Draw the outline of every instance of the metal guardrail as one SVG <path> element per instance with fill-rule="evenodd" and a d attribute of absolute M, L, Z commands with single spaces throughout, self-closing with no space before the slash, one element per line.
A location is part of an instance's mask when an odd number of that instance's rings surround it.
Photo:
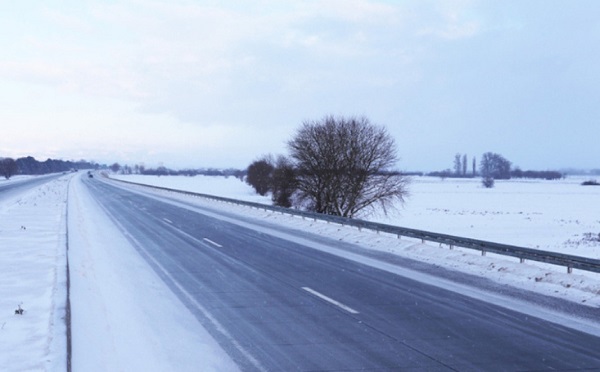
<path fill-rule="evenodd" d="M 521 262 L 528 260 L 546 263 L 566 267 L 569 274 L 574 269 L 600 273 L 600 260 L 583 257 L 522 247 L 474 239 L 426 231 L 406 228 L 385 224 L 337 216 L 327 215 L 299 210 L 221 197 L 205 194 L 143 184 L 115 179 L 110 180 L 172 192 L 200 197 L 243 206 L 297 216 L 315 220 L 320 220 L 347 226 L 387 233 L 395 235 L 399 238 L 404 237 L 419 239 L 423 242 L 433 242 L 448 245 L 450 249 L 457 247 L 467 248 L 481 251 L 483 255 L 491 253 L 519 258 Z"/>

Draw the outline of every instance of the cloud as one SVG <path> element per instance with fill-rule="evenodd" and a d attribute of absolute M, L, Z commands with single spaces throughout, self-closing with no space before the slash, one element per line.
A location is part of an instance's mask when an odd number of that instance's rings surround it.
<path fill-rule="evenodd" d="M 424 36 L 430 36 L 448 41 L 472 38 L 480 33 L 483 29 L 483 20 L 481 14 L 479 14 L 479 3 L 473 0 L 448 0 L 443 2 L 435 1 L 425 1 L 413 9 L 414 13 L 415 28 L 417 29 L 417 35 Z"/>
<path fill-rule="evenodd" d="M 326 0 L 315 2 L 300 2 L 299 10 L 303 10 L 306 18 L 322 17 L 361 24 L 364 23 L 378 23 L 376 24 L 396 22 L 398 14 L 398 7 L 378 1 L 358 0 Z"/>
<path fill-rule="evenodd" d="M 18 58 L 5 62 L 5 77 L 54 86 L 60 89 L 92 96 L 103 96 L 128 99 L 153 105 L 168 104 L 175 99 L 176 90 L 186 86 L 201 99 L 211 96 L 227 95 L 232 86 L 256 84 L 254 73 L 267 68 L 282 72 L 278 56 L 289 54 L 298 61 L 290 65 L 300 68 L 300 63 L 313 59 L 315 76 L 324 75 L 316 70 L 330 69 L 330 63 L 320 64 L 319 60 L 329 56 L 331 61 L 372 55 L 373 50 L 367 43 L 377 37 L 371 27 L 380 28 L 395 17 L 394 7 L 377 2 L 360 0 L 344 1 L 332 0 L 315 3 L 291 2 L 279 7 L 278 2 L 266 1 L 254 6 L 241 2 L 234 2 L 227 6 L 187 2 L 139 1 L 132 0 L 115 3 L 98 3 L 73 10 L 43 8 L 41 18 L 49 25 L 51 32 L 31 34 L 24 41 L 36 53 L 23 64 Z M 293 70 L 286 75 L 271 74 L 270 78 L 285 85 Z M 345 23 L 353 24 L 347 31 L 343 31 Z"/>
<path fill-rule="evenodd" d="M 139 154 L 145 140 L 155 154 L 177 153 L 179 141 L 200 155 L 193 142 L 212 156 L 219 148 L 257 156 L 261 152 L 277 151 L 301 120 L 319 118 L 326 114 L 365 115 L 389 128 L 403 145 L 402 159 L 425 162 L 418 145 L 427 131 L 428 146 L 448 149 L 449 155 L 470 150 L 455 148 L 472 128 L 484 128 L 470 133 L 501 132 L 508 138 L 515 129 L 551 122 L 554 133 L 565 118 L 574 117 L 570 122 L 587 123 L 597 122 L 596 88 L 600 75 L 593 62 L 598 55 L 598 27 L 591 10 L 596 2 L 579 2 L 567 8 L 542 1 L 508 1 L 501 4 L 475 0 L 408 0 L 404 1 L 336 0 L 306 1 L 120 0 L 108 2 L 73 2 L 66 6 L 56 3 L 9 2 L 0 15 L 0 41 L 4 49 L 0 67 L 0 95 L 4 118 L 22 121 L 29 130 L 43 132 L 59 121 L 64 132 L 84 122 L 98 127 L 97 132 L 84 135 L 87 147 L 94 148 L 92 139 L 129 147 Z M 6 114 L 7 101 L 22 111 L 8 118 Z M 500 139 L 472 138 L 480 146 Z M 535 135 L 529 129 L 522 144 Z"/>
<path fill-rule="evenodd" d="M 64 81 L 68 71 L 63 66 L 49 64 L 42 61 L 25 62 L 7 61 L 2 61 L 0 64 L 0 77 L 7 79 L 24 81 L 42 84 L 57 85 Z"/>
<path fill-rule="evenodd" d="M 61 11 L 47 7 L 44 7 L 41 11 L 41 17 L 49 22 L 54 25 L 54 27 L 58 28 L 71 30 L 72 32 L 83 33 L 88 33 L 92 31 L 92 27 L 85 20 L 81 18 L 67 13 L 63 11 Z"/>

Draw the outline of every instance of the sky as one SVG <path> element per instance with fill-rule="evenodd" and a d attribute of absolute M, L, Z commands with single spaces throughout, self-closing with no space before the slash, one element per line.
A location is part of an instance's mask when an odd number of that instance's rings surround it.
<path fill-rule="evenodd" d="M 486 0 L 321 0 L 305 1 L 79 0 L 1 2 L 0 12 L 0 157 L 78 160 L 175 168 L 244 168 L 264 154 L 288 154 L 286 144 L 305 121 L 319 120 L 327 115 L 367 117 L 372 123 L 386 127 L 398 145 L 398 169 L 408 171 L 431 171 L 452 168 L 456 152 L 479 159 L 484 152 L 497 152 L 522 169 L 600 168 L 600 21 L 600 2 L 593 0 Z"/>

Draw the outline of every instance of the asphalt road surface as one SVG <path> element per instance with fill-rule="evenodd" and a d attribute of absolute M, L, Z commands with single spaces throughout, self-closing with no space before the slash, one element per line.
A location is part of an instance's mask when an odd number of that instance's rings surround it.
<path fill-rule="evenodd" d="M 15 194 L 31 189 L 44 184 L 55 178 L 62 176 L 62 174 L 53 174 L 49 175 L 45 175 L 22 179 L 4 183 L 5 182 L 0 182 L 0 201 L 3 199 Z"/>
<path fill-rule="evenodd" d="M 203 214 L 201 209 L 185 208 L 113 186 L 97 179 L 86 179 L 85 183 L 95 197 L 120 227 L 136 248 L 243 370 L 293 371 L 406 370 L 514 371 L 535 370 L 600 370 L 600 338 L 539 319 L 345 259 Z"/>

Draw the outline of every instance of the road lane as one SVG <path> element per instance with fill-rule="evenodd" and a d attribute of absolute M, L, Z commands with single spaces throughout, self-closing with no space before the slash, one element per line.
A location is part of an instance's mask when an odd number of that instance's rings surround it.
<path fill-rule="evenodd" d="M 27 178 L 20 180 L 16 180 L 8 182 L 0 182 L 0 202 L 2 200 L 18 194 L 23 193 L 38 186 L 42 185 L 51 181 L 63 175 L 61 174 L 53 174 L 49 175 L 46 175 Z"/>
<path fill-rule="evenodd" d="M 598 338 L 395 275 L 232 224 L 93 180 L 86 180 L 87 184 L 98 200 L 131 238 L 135 246 L 242 368 L 250 370 L 309 370 L 372 369 L 487 370 L 600 368 L 600 342 Z M 329 298 L 352 309 L 357 313 L 346 311 L 323 297 Z M 324 297 L 316 296 L 303 288 L 308 288 Z"/>

